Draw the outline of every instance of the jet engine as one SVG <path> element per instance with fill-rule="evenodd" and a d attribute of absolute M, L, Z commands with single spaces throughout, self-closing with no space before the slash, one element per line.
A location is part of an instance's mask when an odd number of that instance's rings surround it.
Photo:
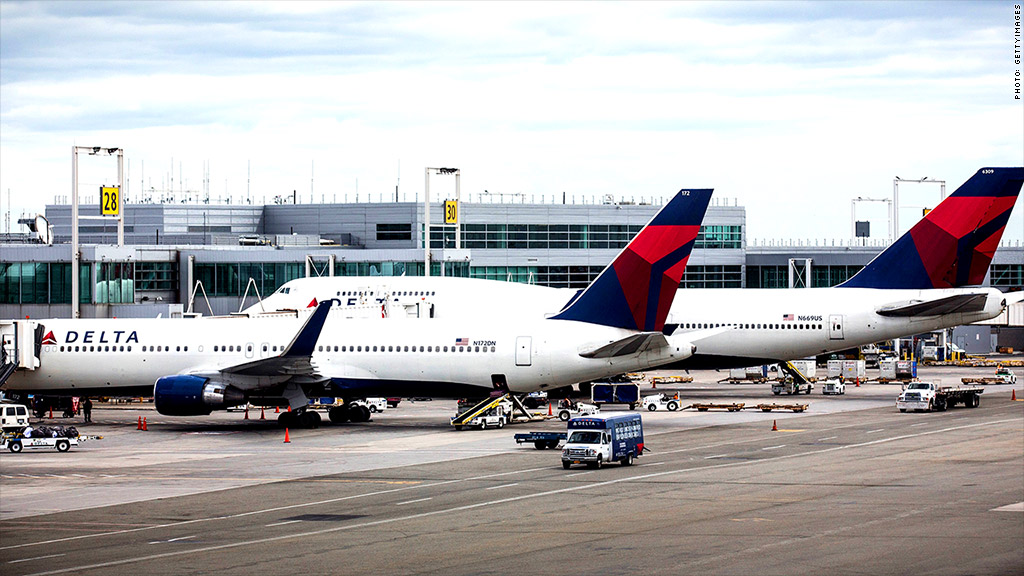
<path fill-rule="evenodd" d="M 202 377 L 187 375 L 178 375 L 160 378 L 154 386 L 154 400 L 155 408 L 160 414 L 174 416 L 190 416 L 207 415 L 216 409 L 222 409 L 245 402 L 245 394 L 237 388 Z"/>

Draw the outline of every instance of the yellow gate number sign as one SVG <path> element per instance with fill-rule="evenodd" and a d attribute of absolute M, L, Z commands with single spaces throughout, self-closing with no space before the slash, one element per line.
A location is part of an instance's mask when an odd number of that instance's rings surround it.
<path fill-rule="evenodd" d="M 101 207 L 101 214 L 105 216 L 119 216 L 120 204 L 119 187 L 101 187 L 100 191 Z"/>
<path fill-rule="evenodd" d="M 444 203 L 445 224 L 458 224 L 458 202 L 453 200 L 449 200 Z"/>

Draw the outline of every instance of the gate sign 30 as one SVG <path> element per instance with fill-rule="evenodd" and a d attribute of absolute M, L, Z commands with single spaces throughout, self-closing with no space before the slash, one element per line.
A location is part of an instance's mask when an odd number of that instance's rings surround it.
<path fill-rule="evenodd" d="M 457 201 L 448 200 L 444 202 L 445 224 L 458 224 L 458 208 Z"/>
<path fill-rule="evenodd" d="M 101 214 L 105 216 L 119 216 L 120 206 L 120 202 L 119 187 L 101 187 L 100 192 Z"/>

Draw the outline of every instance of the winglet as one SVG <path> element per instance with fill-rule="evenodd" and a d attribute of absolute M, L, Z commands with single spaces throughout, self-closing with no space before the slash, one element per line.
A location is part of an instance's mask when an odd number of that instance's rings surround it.
<path fill-rule="evenodd" d="M 318 305 L 315 311 L 313 312 L 282 354 L 283 357 L 307 357 L 312 355 L 326 319 L 332 303 L 329 299 Z"/>
<path fill-rule="evenodd" d="M 663 327 L 697 236 L 712 193 L 711 189 L 684 189 L 675 195 L 636 236 L 591 285 L 570 302 L 554 319 L 572 320 L 642 331 L 660 331 Z"/>
<path fill-rule="evenodd" d="M 1024 167 L 981 169 L 901 237 L 840 287 L 903 289 L 926 289 L 960 287 L 982 284 L 1024 181 Z"/>

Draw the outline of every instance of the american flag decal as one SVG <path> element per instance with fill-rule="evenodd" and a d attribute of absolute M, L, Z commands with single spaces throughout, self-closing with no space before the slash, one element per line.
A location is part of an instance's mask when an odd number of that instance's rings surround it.
<path fill-rule="evenodd" d="M 790 321 L 794 320 L 794 315 L 792 314 L 784 314 L 782 320 L 785 321 Z"/>
<path fill-rule="evenodd" d="M 464 346 L 469 345 L 469 339 L 467 338 L 457 338 L 455 342 L 455 345 L 460 346 Z"/>

